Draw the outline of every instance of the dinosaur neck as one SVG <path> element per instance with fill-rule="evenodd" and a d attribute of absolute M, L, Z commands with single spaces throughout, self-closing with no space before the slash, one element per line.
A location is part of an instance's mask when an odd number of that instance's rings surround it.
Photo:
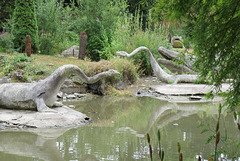
<path fill-rule="evenodd" d="M 48 77 L 42 81 L 38 82 L 36 86 L 34 87 L 38 94 L 45 93 L 47 98 L 48 97 L 56 96 L 64 82 L 71 74 L 76 74 L 84 83 L 91 84 L 95 83 L 101 79 L 105 77 L 115 75 L 119 75 L 119 73 L 118 72 L 114 70 L 110 70 L 105 72 L 102 72 L 91 77 L 87 77 L 85 74 L 78 66 L 74 65 L 63 65 L 57 69 Z"/>
<path fill-rule="evenodd" d="M 83 71 L 77 66 L 73 65 L 63 65 L 57 69 L 48 77 L 42 81 L 38 82 L 37 86 L 39 86 L 39 88 L 44 88 L 48 90 L 50 93 L 50 91 L 54 91 L 58 92 L 66 79 L 72 74 L 76 74 L 84 83 L 92 84 L 97 82 L 99 80 L 106 76 L 106 72 L 103 72 L 93 76 L 94 77 L 87 77 Z"/>
<path fill-rule="evenodd" d="M 147 55 L 148 55 L 151 66 L 154 72 L 160 81 L 167 82 L 170 80 L 171 80 L 175 81 L 175 77 L 166 73 L 159 65 L 148 48 L 146 47 L 138 47 L 138 48 L 133 51 L 133 52 L 129 54 L 123 51 L 119 52 L 117 52 L 118 55 L 130 57 L 134 56 L 136 54 L 141 51 L 146 51 Z"/>

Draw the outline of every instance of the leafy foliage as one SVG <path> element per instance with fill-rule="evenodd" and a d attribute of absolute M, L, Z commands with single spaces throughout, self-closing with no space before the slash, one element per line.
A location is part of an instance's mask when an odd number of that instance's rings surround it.
<path fill-rule="evenodd" d="M 148 27 L 149 19 L 149 12 L 151 8 L 152 8 L 156 1 L 157 0 L 137 0 L 139 1 L 133 0 L 127 0 L 128 8 L 129 12 L 134 15 L 134 17 L 136 16 L 137 18 L 138 14 L 143 15 L 138 19 L 137 19 L 141 24 L 143 30 L 144 30 Z M 139 11 L 139 13 L 137 12 L 135 11 Z"/>
<path fill-rule="evenodd" d="M 117 50 L 118 51 L 125 51 L 129 53 L 130 53 L 137 48 L 141 46 L 145 46 L 148 47 L 153 54 L 155 58 L 161 57 L 160 56 L 157 51 L 157 49 L 161 46 L 163 46 L 167 48 L 171 48 L 168 42 L 167 41 L 167 33 L 165 27 L 156 24 L 154 25 L 149 25 L 143 32 L 141 22 L 137 21 L 140 17 L 139 13 L 137 17 L 133 17 L 133 15 L 132 15 L 128 17 L 125 15 L 123 19 L 119 19 L 119 22 L 117 22 L 117 27 L 113 35 L 111 45 L 105 48 L 106 54 L 109 56 L 114 56 Z M 145 52 L 142 52 L 137 54 L 133 57 L 134 61 L 135 64 L 139 64 L 139 73 L 147 75 L 151 75 L 152 73 L 152 68 L 147 55 Z"/>
<path fill-rule="evenodd" d="M 26 35 L 30 35 L 31 36 L 32 48 L 34 52 L 38 51 L 38 30 L 35 12 L 35 1 L 33 0 L 27 0 L 29 1 L 21 0 L 16 0 L 15 3 L 15 7 L 13 16 L 14 24 L 12 31 L 12 33 L 14 36 L 14 43 L 15 47 L 19 49 L 20 52 L 23 52 L 25 48 L 25 41 Z"/>
<path fill-rule="evenodd" d="M 100 0 L 102 1 L 96 0 L 89 1 L 87 0 L 83 0 L 78 2 L 79 9 L 77 10 L 75 14 L 77 15 L 75 23 L 73 30 L 77 33 L 84 31 L 86 32 L 88 36 L 87 45 L 87 56 L 91 58 L 91 60 L 98 61 L 101 59 L 108 59 L 108 55 L 107 57 L 105 50 L 105 47 L 109 46 L 112 40 L 112 32 L 115 30 L 116 26 L 116 22 L 118 22 L 119 17 L 121 17 L 126 8 L 126 6 L 125 1 L 111 0 Z"/>
<path fill-rule="evenodd" d="M 198 68 L 200 73 L 203 77 L 207 77 L 212 80 L 215 84 L 218 89 L 220 87 L 222 82 L 230 79 L 231 89 L 227 96 L 227 103 L 232 111 L 233 110 L 240 106 L 240 74 L 239 70 L 240 52 L 240 27 L 240 0 L 234 0 L 226 1 L 218 0 L 208 1 L 192 0 L 188 1 L 182 0 L 177 0 L 173 2 L 172 7 L 174 13 L 177 18 L 181 18 L 187 26 L 188 31 L 195 45 L 194 50 L 197 55 L 196 67 Z"/>
<path fill-rule="evenodd" d="M 72 32 L 68 32 L 70 28 L 72 25 L 73 18 L 71 16 L 74 8 L 71 8 L 68 6 L 64 8 L 64 5 L 62 1 L 54 0 L 43 1 L 41 0 L 36 0 L 37 10 L 37 20 L 39 32 L 40 48 L 40 53 L 48 55 L 53 55 L 58 53 L 75 44 L 65 45 L 62 44 L 67 44 L 70 36 L 73 43 L 78 39 Z"/>
<path fill-rule="evenodd" d="M 14 50 L 14 46 L 13 41 L 14 38 L 12 34 L 3 30 L 1 34 L 0 32 L 0 52 L 2 47 L 2 51 L 5 52 L 10 52 Z"/>
<path fill-rule="evenodd" d="M 0 3 L 0 30 L 3 30 L 3 28 L 2 24 L 6 22 L 9 18 L 10 19 L 12 14 L 14 10 L 14 6 L 15 2 L 12 0 L 1 0 Z"/>

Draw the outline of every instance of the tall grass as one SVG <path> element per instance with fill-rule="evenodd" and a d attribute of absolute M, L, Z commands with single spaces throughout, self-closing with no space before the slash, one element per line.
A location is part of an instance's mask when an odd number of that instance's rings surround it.
<path fill-rule="evenodd" d="M 157 58 L 161 56 L 157 53 L 157 49 L 161 46 L 163 46 L 167 48 L 170 48 L 170 44 L 168 42 L 167 38 L 168 32 L 168 28 L 159 24 L 149 23 L 144 32 L 142 29 L 141 23 L 139 20 L 141 16 L 139 14 L 135 14 L 139 16 L 132 17 L 134 16 L 129 16 L 125 15 L 124 18 L 118 20 L 117 27 L 113 35 L 111 44 L 110 45 L 105 47 L 105 51 L 108 58 L 114 56 L 117 50 L 118 51 L 125 51 L 129 53 L 130 53 L 137 48 L 141 46 L 145 46 L 150 49 L 156 59 Z M 139 70 L 140 73 L 148 75 L 152 74 L 152 69 L 149 60 L 148 56 L 144 53 L 140 53 L 136 55 L 133 57 L 135 63 L 140 65 Z"/>

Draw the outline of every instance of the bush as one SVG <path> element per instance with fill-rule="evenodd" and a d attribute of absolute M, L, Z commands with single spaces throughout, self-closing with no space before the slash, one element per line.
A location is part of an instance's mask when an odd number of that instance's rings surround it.
<path fill-rule="evenodd" d="M 80 7 L 75 13 L 76 17 L 75 25 L 72 29 L 77 33 L 83 32 L 83 31 L 87 33 L 88 37 L 87 42 L 87 57 L 94 61 L 98 61 L 101 59 L 107 59 L 109 58 L 106 52 L 105 51 L 106 47 L 110 45 L 112 40 L 112 34 L 116 27 L 116 23 L 118 20 L 123 14 L 122 14 L 126 9 L 127 7 L 125 1 L 111 0 L 100 0 L 102 1 L 96 0 L 89 1 L 87 0 L 83 0 L 78 2 Z"/>
<path fill-rule="evenodd" d="M 12 14 L 14 10 L 15 1 L 9 0 L 1 0 L 0 3 L 0 30 L 2 30 L 5 28 L 1 25 L 5 23 L 6 23 L 7 20 L 10 19 Z"/>
<path fill-rule="evenodd" d="M 8 32 L 4 32 L 6 31 L 4 29 L 1 34 L 0 32 L 0 47 L 2 50 L 2 52 L 10 52 L 14 51 L 14 47 L 13 40 L 14 38 L 12 34 Z"/>
<path fill-rule="evenodd" d="M 76 43 L 76 37 L 75 39 L 71 38 L 71 41 L 73 41 L 73 43 L 69 43 L 69 37 L 67 36 L 70 32 L 69 30 L 72 25 L 72 20 L 71 15 L 74 8 L 66 7 L 64 9 L 63 1 L 53 0 L 41 1 L 43 0 L 36 0 L 37 19 L 39 32 L 40 46 L 40 53 L 48 55 L 52 55 L 57 54 L 62 51 L 74 44 L 75 41 Z M 73 33 L 71 33 L 70 35 L 71 37 Z"/>
<path fill-rule="evenodd" d="M 19 81 L 23 82 L 27 82 L 29 77 L 30 78 L 33 80 L 38 80 L 40 79 L 42 75 L 50 74 L 48 70 L 45 69 L 46 66 L 38 66 L 33 63 L 33 59 L 26 56 L 28 55 L 24 54 L 17 53 L 10 56 L 4 56 L 3 59 L 0 60 L 0 72 L 7 76 L 18 80 Z M 15 77 L 15 73 L 21 73 L 22 75 L 22 77 L 18 77 L 18 78 Z"/>
<path fill-rule="evenodd" d="M 14 23 L 12 31 L 12 33 L 14 36 L 14 46 L 21 52 L 23 52 L 25 49 L 25 41 L 26 35 L 30 35 L 31 36 L 32 50 L 33 52 L 37 52 L 38 50 L 38 31 L 36 18 L 35 11 L 35 0 L 27 0 L 29 1 L 21 0 L 16 0 L 15 3 L 15 7 L 13 17 Z"/>

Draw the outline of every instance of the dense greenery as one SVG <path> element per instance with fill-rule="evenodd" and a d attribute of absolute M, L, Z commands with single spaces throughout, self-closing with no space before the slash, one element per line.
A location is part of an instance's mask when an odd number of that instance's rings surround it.
<path fill-rule="evenodd" d="M 76 0 L 72 1 L 68 0 L 50 0 L 46 1 L 38 0 L 32 1 L 16 0 L 14 14 L 11 16 L 14 7 L 12 2 L 4 0 L 1 3 L 1 22 L 5 22 L 0 27 L 5 29 L 0 33 L 0 50 L 11 52 L 14 46 L 22 52 L 24 49 L 24 41 L 26 34 L 31 35 L 34 51 L 44 54 L 50 55 L 54 55 L 59 53 L 73 45 L 78 45 L 80 32 L 84 31 L 88 34 L 87 47 L 87 55 L 91 60 L 98 61 L 101 59 L 109 59 L 115 56 L 115 51 L 122 50 L 129 52 L 140 46 L 147 46 L 153 53 L 156 58 L 158 57 L 157 48 L 161 46 L 172 48 L 167 42 L 167 36 L 170 31 L 174 35 L 179 32 L 186 40 L 191 39 L 191 46 L 194 47 L 194 51 L 198 57 L 196 64 L 199 72 L 203 77 L 208 77 L 218 88 L 223 81 L 231 79 L 233 88 L 228 94 L 228 103 L 233 110 L 239 107 L 240 93 L 240 85 L 238 68 L 238 64 L 240 57 L 239 47 L 240 23 L 239 0 L 224 1 L 220 0 L 207 1 L 193 0 L 188 1 L 184 0 L 169 1 L 165 0 L 158 1 L 154 0 L 149 1 L 143 0 L 136 1 L 130 0 L 91 0 Z M 134 57 L 134 62 L 141 65 L 139 71 L 145 74 L 151 74 L 152 71 L 146 54 L 142 53 Z M 180 25 L 181 33 L 174 29 L 175 24 Z M 34 2 L 36 2 L 36 16 L 35 11 Z M 169 18 L 176 18 L 172 20 Z"/>
<path fill-rule="evenodd" d="M 0 0 L 0 52 L 12 52 L 16 49 L 23 53 L 25 46 L 25 38 L 27 34 L 31 36 L 33 49 L 35 53 L 39 53 L 47 55 L 55 55 L 74 45 L 79 45 L 79 37 L 81 32 L 86 32 L 88 36 L 87 43 L 87 57 L 94 61 L 99 61 L 97 66 L 95 62 L 81 61 L 71 59 L 67 62 L 59 63 L 63 60 L 57 59 L 58 65 L 50 68 L 47 63 L 55 60 L 46 56 L 44 60 L 38 64 L 34 64 L 35 59 L 30 59 L 21 54 L 5 57 L 0 62 L 1 67 L 0 75 L 6 75 L 13 77 L 15 71 L 23 72 L 25 75 L 21 81 L 27 81 L 28 77 L 34 74 L 33 80 L 37 80 L 51 73 L 58 66 L 68 63 L 79 65 L 86 73 L 91 75 L 108 69 L 111 67 L 121 72 L 121 80 L 129 80 L 132 84 L 137 78 L 136 65 L 138 69 L 138 73 L 149 75 L 153 73 L 146 53 L 140 53 L 134 56 L 133 60 L 134 64 L 125 59 L 116 57 L 116 51 L 126 51 L 129 53 L 140 46 L 144 46 L 148 47 L 156 58 L 160 56 L 157 52 L 158 46 L 163 46 L 170 49 L 172 45 L 168 43 L 167 36 L 169 32 L 174 36 L 183 36 L 185 42 L 185 47 L 193 47 L 197 60 L 195 66 L 203 78 L 208 80 L 219 88 L 224 81 L 230 81 L 232 87 L 230 91 L 224 94 L 227 98 L 226 105 L 228 105 L 230 111 L 237 111 L 240 115 L 240 74 L 239 70 L 240 54 L 240 0 L 213 0 L 209 1 L 203 0 L 176 0 L 172 1 L 164 0 L 69 0 L 18 0 L 12 1 Z M 37 59 L 41 57 L 34 55 Z M 186 40 L 189 41 L 186 45 Z M 100 60 L 105 59 L 110 61 Z"/>
<path fill-rule="evenodd" d="M 14 42 L 15 48 L 18 48 L 20 52 L 23 52 L 25 49 L 25 41 L 26 35 L 30 35 L 31 37 L 32 47 L 33 51 L 37 52 L 38 50 L 38 29 L 35 12 L 35 1 L 33 0 L 16 0 L 15 3 L 15 7 L 13 17 L 14 22 L 13 26 L 12 33 L 14 36 Z"/>
<path fill-rule="evenodd" d="M 78 1 L 79 9 L 75 12 L 77 16 L 78 14 L 74 27 L 73 25 L 73 30 L 80 35 L 80 32 L 84 31 L 88 34 L 87 47 L 88 57 L 95 61 L 99 61 L 101 59 L 107 59 L 107 56 L 105 54 L 104 48 L 110 44 L 112 40 L 112 34 L 116 27 L 116 22 L 122 17 L 124 12 L 126 8 L 126 4 L 125 1 L 113 0 L 100 0 L 102 1 L 96 0 L 89 1 L 87 0 L 80 0 L 82 1 Z"/>
<path fill-rule="evenodd" d="M 79 45 L 79 37 L 81 32 L 85 31 L 88 35 L 87 44 L 87 57 L 94 61 L 98 61 L 101 59 L 109 59 L 115 56 L 115 52 L 119 50 L 126 50 L 127 52 L 131 52 L 136 48 L 140 46 L 146 46 L 151 49 L 155 57 L 159 57 L 157 50 L 158 46 L 171 47 L 167 42 L 167 36 L 168 32 L 165 27 L 153 22 L 148 12 L 153 5 L 154 1 L 149 2 L 145 1 L 140 1 L 135 4 L 134 1 L 116 0 L 104 0 L 100 1 L 96 0 L 91 1 L 85 0 L 79 1 L 47 0 L 49 1 L 35 0 L 36 6 L 36 15 L 38 31 L 39 49 L 40 50 L 34 51 L 42 54 L 51 55 L 58 54 L 64 50 L 74 45 Z M 16 30 L 14 31 L 11 26 L 17 27 L 11 18 L 4 25 L 4 34 L 6 30 L 8 35 L 3 37 L 0 42 L 0 50 L 11 52 L 13 47 L 13 37 L 17 41 L 23 40 L 23 36 L 16 34 Z M 140 64 L 139 72 L 148 75 L 153 73 L 147 56 L 144 52 L 134 57 L 135 63 Z M 25 30 L 25 26 L 19 27 L 19 30 Z M 21 51 L 23 51 L 23 43 L 21 43 Z M 17 43 L 14 49 L 18 48 Z M 16 1 L 16 4 L 21 2 Z"/>
<path fill-rule="evenodd" d="M 176 0 L 172 5 L 172 9 L 175 16 L 180 19 L 186 24 L 188 33 L 191 37 L 194 44 L 194 50 L 197 55 L 197 59 L 196 66 L 202 76 L 212 80 L 217 87 L 220 87 L 222 82 L 231 79 L 231 91 L 227 95 L 227 103 L 231 110 L 237 110 L 240 112 L 239 108 L 240 102 L 240 74 L 239 70 L 240 54 L 240 8 L 240 1 L 238 0 L 223 1 L 221 0 L 206 1 L 194 0 L 187 1 L 181 0 Z"/>
<path fill-rule="evenodd" d="M 3 30 L 3 26 L 1 26 L 5 23 L 6 23 L 7 20 L 10 19 L 12 14 L 14 10 L 14 6 L 15 2 L 12 0 L 1 0 L 0 3 L 0 31 Z"/>
<path fill-rule="evenodd" d="M 65 7 L 64 6 L 62 1 L 52 0 L 44 1 L 40 0 L 36 0 L 36 8 L 37 12 L 36 13 L 38 28 L 40 46 L 40 50 L 38 51 L 42 54 L 51 55 L 53 55 L 62 51 L 74 44 L 75 43 L 71 43 L 70 44 L 68 36 L 69 38 L 70 36 L 72 41 L 76 41 L 76 36 L 69 33 L 69 30 L 72 25 L 73 17 L 71 17 L 72 11 L 72 9 L 68 7 L 63 8 Z"/>

